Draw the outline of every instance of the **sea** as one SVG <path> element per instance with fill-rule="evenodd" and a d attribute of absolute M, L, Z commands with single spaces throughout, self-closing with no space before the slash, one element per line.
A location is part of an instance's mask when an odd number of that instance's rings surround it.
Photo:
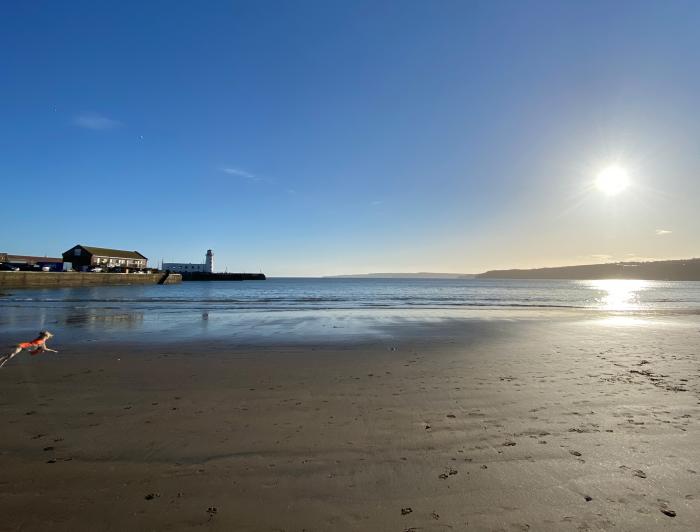
<path fill-rule="evenodd" d="M 8 341 L 45 328 L 77 342 L 97 339 L 147 341 L 160 338 L 197 340 L 203 337 L 248 341 L 308 341 L 312 339 L 355 339 L 386 335 L 390 324 L 437 322 L 444 320 L 540 319 L 548 317 L 578 315 L 640 319 L 700 314 L 700 282 L 677 282 L 630 280 L 525 280 L 328 278 L 270 278 L 264 281 L 222 282 L 186 282 L 176 285 L 149 285 L 38 289 L 4 289 L 0 295 L 0 341 Z"/>

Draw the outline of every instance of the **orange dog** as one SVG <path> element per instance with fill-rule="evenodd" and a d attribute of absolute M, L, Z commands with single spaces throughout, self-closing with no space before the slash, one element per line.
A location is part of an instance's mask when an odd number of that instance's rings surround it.
<path fill-rule="evenodd" d="M 46 346 L 46 342 L 53 336 L 49 331 L 41 331 L 36 339 L 29 342 L 24 342 L 17 345 L 15 351 L 1 358 L 0 368 L 2 368 L 6 363 L 23 350 L 29 350 L 32 356 L 37 355 L 45 351 L 57 353 L 59 351 L 51 349 Z"/>

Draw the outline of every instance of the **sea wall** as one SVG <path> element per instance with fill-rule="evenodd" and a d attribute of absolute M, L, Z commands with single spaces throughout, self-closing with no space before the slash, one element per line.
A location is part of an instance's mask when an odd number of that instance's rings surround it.
<path fill-rule="evenodd" d="M 175 284 L 182 282 L 182 276 L 178 274 L 153 273 L 149 274 L 120 273 L 44 272 L 3 271 L 0 274 L 0 288 L 52 288 L 109 285 L 161 284 Z"/>

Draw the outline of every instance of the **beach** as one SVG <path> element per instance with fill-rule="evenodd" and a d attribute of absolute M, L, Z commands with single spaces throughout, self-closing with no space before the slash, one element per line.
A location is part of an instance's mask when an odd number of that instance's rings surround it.
<path fill-rule="evenodd" d="M 219 338 L 141 343 L 95 341 L 88 344 L 62 345 L 60 336 L 53 344 L 61 354 L 21 355 L 0 372 L 2 441 L 0 456 L 0 530 L 343 530 L 692 530 L 700 519 L 700 401 L 700 320 L 696 314 L 623 315 L 612 313 L 571 312 L 525 318 L 495 313 L 487 319 L 456 319 L 397 325 L 376 338 L 237 345 Z"/>
<path fill-rule="evenodd" d="M 586 532 L 700 532 L 700 119 L 700 1 L 295 1 L 127 2 L 4 2 L 0 86 L 3 210 L 0 249 L 0 532 Z"/>

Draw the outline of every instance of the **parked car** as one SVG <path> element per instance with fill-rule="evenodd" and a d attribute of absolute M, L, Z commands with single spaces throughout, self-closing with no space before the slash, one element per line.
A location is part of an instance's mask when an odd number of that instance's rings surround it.
<path fill-rule="evenodd" d="M 103 271 L 101 267 L 94 267 L 90 269 L 89 268 L 89 272 L 99 273 Z"/>
<path fill-rule="evenodd" d="M 35 271 L 33 272 L 41 271 L 41 269 L 38 265 L 32 264 L 20 264 L 17 268 L 21 271 Z"/>
<path fill-rule="evenodd" d="M 51 267 L 49 266 L 42 266 L 40 271 L 47 272 L 51 271 Z"/>
<path fill-rule="evenodd" d="M 19 271 L 19 268 L 7 263 L 0 263 L 0 271 Z"/>

